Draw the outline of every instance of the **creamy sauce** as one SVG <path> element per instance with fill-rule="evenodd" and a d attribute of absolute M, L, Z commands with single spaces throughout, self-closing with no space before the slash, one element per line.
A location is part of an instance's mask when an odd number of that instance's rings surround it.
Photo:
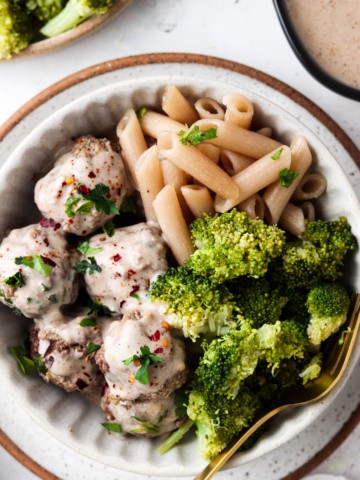
<path fill-rule="evenodd" d="M 131 193 L 132 189 L 128 181 L 121 155 L 113 149 L 109 140 L 100 140 L 90 136 L 80 138 L 75 146 L 70 152 L 66 153 L 57 160 L 53 169 L 44 177 L 37 182 L 35 189 L 35 202 L 44 216 L 51 218 L 62 224 L 64 230 L 80 236 L 86 235 L 95 231 L 115 215 L 108 215 L 101 211 L 97 211 L 93 204 L 90 213 L 76 213 L 70 218 L 66 213 L 66 201 L 72 198 L 80 198 L 73 209 L 75 210 L 87 202 L 76 189 L 79 184 L 91 190 L 99 183 L 109 187 L 111 200 L 115 201 L 117 207 L 119 208 L 125 195 Z"/>
<path fill-rule="evenodd" d="M 57 308 L 61 305 L 72 303 L 76 297 L 78 289 L 75 272 L 72 267 L 79 257 L 76 253 L 70 253 L 67 249 L 67 244 L 62 230 L 36 224 L 20 229 L 13 230 L 3 241 L 0 246 L 0 290 L 6 298 L 0 296 L 0 301 L 9 306 L 15 307 L 28 317 L 33 318 L 44 314 L 53 308 Z M 41 256 L 54 264 L 50 275 L 46 276 L 27 266 L 15 264 L 15 258 L 20 257 L 35 256 Z M 15 288 L 9 286 L 4 282 L 8 278 L 21 271 L 25 285 Z"/>
<path fill-rule="evenodd" d="M 109 238 L 102 234 L 92 237 L 89 243 L 92 248 L 102 248 L 102 251 L 94 255 L 95 260 L 102 270 L 92 274 L 86 273 L 85 280 L 87 291 L 93 300 L 98 300 L 117 315 L 127 309 L 139 307 L 146 300 L 146 296 L 150 283 L 155 280 L 158 275 L 165 272 L 167 267 L 165 244 L 160 234 L 160 230 L 152 224 L 141 223 L 125 228 L 117 229 L 114 235 Z"/>
<path fill-rule="evenodd" d="M 360 1 L 356 0 L 286 0 L 286 5 L 296 31 L 305 47 L 316 62 L 334 78 L 350 86 L 360 89 Z"/>

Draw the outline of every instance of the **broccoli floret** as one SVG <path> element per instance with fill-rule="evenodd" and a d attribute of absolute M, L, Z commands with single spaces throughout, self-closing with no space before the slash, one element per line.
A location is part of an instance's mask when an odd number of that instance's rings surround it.
<path fill-rule="evenodd" d="M 343 274 L 342 270 L 346 253 L 357 248 L 357 243 L 355 238 L 351 232 L 351 228 L 345 217 L 340 217 L 339 219 L 331 222 L 317 221 L 308 223 L 302 240 L 287 244 L 281 259 L 276 262 L 274 279 L 278 282 L 286 285 L 291 288 L 312 288 L 321 281 L 328 280 L 336 280 Z"/>
<path fill-rule="evenodd" d="M 159 276 L 156 281 L 151 284 L 149 295 L 152 301 L 158 301 L 166 303 L 166 312 L 174 315 L 171 322 L 175 327 L 182 328 L 185 337 L 195 339 L 201 334 L 213 333 L 219 335 L 238 325 L 238 311 L 233 296 L 225 286 L 213 284 L 209 279 L 195 274 L 192 270 L 185 267 L 169 268 L 165 274 Z"/>
<path fill-rule="evenodd" d="M 341 285 L 337 283 L 323 283 L 313 288 L 309 293 L 306 304 L 310 315 L 310 321 L 306 331 L 311 343 L 318 345 L 325 340 L 331 335 L 337 331 L 346 320 L 350 302 L 349 296 L 345 288 Z"/>
<path fill-rule="evenodd" d="M 230 291 L 234 294 L 238 307 L 242 315 L 254 328 L 260 328 L 264 323 L 273 324 L 280 319 L 281 313 L 283 308 L 287 302 L 287 297 L 283 293 L 284 289 L 272 286 L 266 278 L 255 279 L 251 278 L 242 278 L 238 280 L 231 282 L 229 286 Z"/>
<path fill-rule="evenodd" d="M 25 8 L 20 1 L 8 0 L 0 0 L 0 59 L 10 59 L 12 55 L 18 53 L 28 46 L 34 35 L 32 21 Z"/>
<path fill-rule="evenodd" d="M 233 209 L 232 211 L 195 220 L 190 227 L 193 242 L 197 249 L 191 257 L 187 264 L 198 274 L 208 277 L 213 281 L 219 283 L 245 275 L 257 278 L 262 276 L 266 273 L 270 261 L 282 253 L 285 242 L 285 232 L 274 226 L 268 226 L 261 220 L 253 220 L 244 212 Z"/>
<path fill-rule="evenodd" d="M 64 0 L 28 0 L 26 4 L 27 9 L 37 18 L 42 22 L 47 22 L 59 14 L 64 7 Z"/>
<path fill-rule="evenodd" d="M 209 461 L 218 455 L 243 429 L 248 427 L 254 419 L 255 415 L 260 411 L 261 403 L 255 394 L 245 389 L 241 391 L 235 399 L 231 399 L 211 394 L 206 394 L 200 389 L 194 389 L 189 395 L 188 416 L 197 424 L 197 431 L 200 453 L 205 460 Z"/>
<path fill-rule="evenodd" d="M 62 11 L 52 19 L 40 30 L 43 35 L 47 37 L 53 37 L 73 28 L 85 20 L 96 15 L 101 15 L 107 12 L 109 7 L 113 2 L 113 0 L 69 0 Z"/>
<path fill-rule="evenodd" d="M 302 381 L 303 385 L 316 378 L 320 375 L 322 366 L 322 354 L 320 351 L 318 354 L 313 357 L 309 363 L 305 366 L 303 370 L 299 375 L 302 379 Z"/>
<path fill-rule="evenodd" d="M 292 319 L 297 322 L 302 323 L 307 325 L 310 317 L 306 305 L 308 290 L 304 288 L 284 288 L 284 294 L 288 300 L 283 309 L 281 315 L 281 319 Z"/>

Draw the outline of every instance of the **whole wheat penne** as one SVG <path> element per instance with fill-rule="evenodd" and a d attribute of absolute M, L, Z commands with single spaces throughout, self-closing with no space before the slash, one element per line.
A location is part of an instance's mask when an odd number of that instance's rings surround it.
<path fill-rule="evenodd" d="M 158 156 L 157 146 L 155 145 L 143 153 L 140 157 L 136 165 L 135 172 L 140 193 L 145 213 L 146 219 L 149 221 L 157 221 L 157 219 L 153 203 L 157 195 L 162 189 L 164 185 L 163 175 Z"/>
<path fill-rule="evenodd" d="M 205 143 L 201 143 L 196 146 L 198 150 L 199 150 L 215 163 L 218 164 L 220 159 L 220 148 L 213 145 Z"/>
<path fill-rule="evenodd" d="M 137 186 L 135 171 L 135 166 L 138 159 L 143 152 L 147 149 L 147 145 L 135 111 L 133 109 L 129 109 L 122 118 L 118 124 L 116 130 L 125 163 L 130 175 L 133 185 Z"/>
<path fill-rule="evenodd" d="M 162 108 L 165 113 L 171 118 L 181 123 L 185 124 L 190 125 L 196 121 L 199 117 L 197 111 L 192 107 L 188 101 L 182 94 L 175 85 L 167 85 L 165 88 L 162 100 Z"/>
<path fill-rule="evenodd" d="M 258 130 L 257 129 L 257 134 L 258 133 L 269 138 L 271 138 L 272 134 L 272 129 L 269 127 L 264 127 Z"/>
<path fill-rule="evenodd" d="M 207 118 L 223 120 L 225 115 L 224 109 L 222 107 L 217 101 L 211 98 L 203 97 L 195 101 L 195 107 L 201 119 Z"/>
<path fill-rule="evenodd" d="M 246 168 L 254 162 L 253 158 L 225 149 L 221 149 L 220 154 L 220 164 L 229 175 L 232 176 Z"/>
<path fill-rule="evenodd" d="M 252 103 L 248 98 L 243 95 L 234 93 L 236 94 L 229 94 L 223 97 L 222 102 L 226 107 L 225 114 L 225 122 L 229 122 L 234 124 L 245 129 L 251 128 L 250 127 L 254 113 L 254 109 Z"/>
<path fill-rule="evenodd" d="M 281 226 L 283 228 L 287 231 L 295 236 L 300 237 L 305 230 L 305 222 L 304 213 L 302 209 L 298 207 L 291 203 L 288 203 L 285 207 L 280 217 L 278 222 Z"/>
<path fill-rule="evenodd" d="M 272 184 L 267 187 L 263 195 L 263 199 L 267 207 L 266 214 L 266 220 L 271 224 L 275 224 L 278 222 L 282 212 L 300 183 L 305 173 L 311 165 L 312 157 L 309 147 L 304 137 L 300 136 L 292 141 L 290 146 L 291 158 L 290 170 L 297 173 L 298 175 L 287 188 L 280 184 L 278 179 Z"/>
<path fill-rule="evenodd" d="M 226 198 L 237 198 L 239 190 L 235 182 L 225 172 L 194 146 L 190 145 L 184 145 L 180 142 L 177 134 L 172 132 L 162 132 L 158 139 L 158 146 L 160 154 L 165 158 L 169 160 L 210 189 L 215 192 Z"/>
<path fill-rule="evenodd" d="M 304 175 L 301 181 L 294 192 L 292 199 L 297 201 L 302 200 L 308 200 L 315 199 L 321 196 L 325 191 L 327 186 L 327 182 L 326 178 L 322 175 L 318 173 L 311 173 Z"/>
<path fill-rule="evenodd" d="M 186 130 L 185 125 L 163 114 L 148 110 L 143 116 L 140 121 L 140 124 L 143 132 L 147 135 L 154 138 L 158 138 L 161 132 L 166 131 L 170 131 L 178 133 L 182 130 Z"/>
<path fill-rule="evenodd" d="M 239 193 L 236 199 L 227 199 L 219 195 L 215 197 L 214 205 L 217 212 L 224 212 L 229 210 L 275 181 L 278 177 L 280 170 L 290 167 L 291 157 L 290 148 L 284 145 L 279 148 L 269 153 L 232 177 L 239 188 Z"/>
<path fill-rule="evenodd" d="M 154 207 L 157 219 L 163 233 L 165 240 L 169 246 L 177 262 L 181 265 L 190 257 L 194 250 L 191 240 L 189 230 L 184 219 L 179 203 L 176 192 L 173 186 L 167 185 L 158 194 L 154 202 Z"/>
<path fill-rule="evenodd" d="M 263 200 L 259 194 L 255 194 L 250 197 L 239 204 L 235 207 L 240 211 L 244 211 L 250 216 L 248 217 L 255 219 L 255 218 L 264 219 L 265 211 L 265 205 Z"/>
<path fill-rule="evenodd" d="M 315 221 L 315 209 L 313 204 L 309 201 L 306 201 L 299 205 L 299 208 L 301 208 L 304 214 L 305 220 L 311 222 Z"/>
<path fill-rule="evenodd" d="M 184 198 L 188 206 L 195 218 L 202 218 L 204 214 L 213 215 L 215 211 L 212 198 L 209 191 L 206 187 L 197 185 L 186 185 L 181 187 L 181 191 Z"/>
<path fill-rule="evenodd" d="M 198 121 L 193 124 L 199 126 L 200 131 L 209 130 L 211 127 L 217 129 L 217 138 L 206 140 L 206 142 L 217 146 L 243 154 L 255 159 L 262 157 L 282 145 L 280 143 L 270 138 L 268 138 L 256 132 L 250 131 L 226 121 L 211 119 L 203 119 Z"/>

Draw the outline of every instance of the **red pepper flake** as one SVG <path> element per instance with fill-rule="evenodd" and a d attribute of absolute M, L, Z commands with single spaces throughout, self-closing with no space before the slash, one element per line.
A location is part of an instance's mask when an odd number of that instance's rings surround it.
<path fill-rule="evenodd" d="M 79 378 L 78 378 L 76 382 L 75 383 L 75 384 L 79 390 L 82 390 L 88 386 L 88 384 L 83 380 Z"/>
<path fill-rule="evenodd" d="M 107 389 L 107 385 L 108 384 L 104 383 L 101 388 L 100 396 L 103 397 L 105 394 Z"/>
<path fill-rule="evenodd" d="M 90 171 L 88 175 L 89 178 L 95 178 L 96 176 L 96 174 L 92 171 Z"/>
<path fill-rule="evenodd" d="M 68 223 L 73 224 L 73 220 L 71 217 L 68 221 Z"/>
<path fill-rule="evenodd" d="M 49 245 L 49 241 L 45 236 L 43 239 L 44 243 L 48 248 Z"/>
<path fill-rule="evenodd" d="M 40 222 L 40 226 L 44 228 L 54 228 L 55 231 L 61 227 L 61 224 L 57 222 L 50 218 L 42 218 Z"/>
<path fill-rule="evenodd" d="M 129 277 L 136 274 L 136 272 L 134 270 L 130 269 L 127 270 L 128 277 Z"/>
<path fill-rule="evenodd" d="M 140 286 L 138 285 L 134 285 L 132 288 L 131 293 L 130 291 L 130 295 L 135 293 L 140 290 Z"/>
<path fill-rule="evenodd" d="M 121 301 L 119 306 L 120 306 L 121 309 L 123 306 L 126 302 L 124 299 L 123 301 Z"/>
<path fill-rule="evenodd" d="M 115 262 L 119 262 L 117 261 L 121 260 L 122 257 L 118 254 L 115 255 L 110 258 Z"/>
<path fill-rule="evenodd" d="M 111 194 L 109 192 L 106 196 L 105 194 L 106 198 L 110 199 L 111 198 Z"/>
<path fill-rule="evenodd" d="M 47 257 L 41 256 L 41 257 L 45 264 L 50 265 L 52 267 L 58 266 L 57 265 L 54 261 Z"/>
<path fill-rule="evenodd" d="M 90 189 L 84 185 L 83 184 L 78 187 L 77 188 L 78 191 L 83 194 L 88 195 L 90 194 Z"/>
<path fill-rule="evenodd" d="M 147 337 L 152 341 L 158 341 L 160 338 L 161 334 L 159 330 L 156 330 L 155 333 Z"/>
<path fill-rule="evenodd" d="M 162 353 L 164 352 L 163 348 L 160 347 L 154 350 L 155 355 L 156 354 Z"/>

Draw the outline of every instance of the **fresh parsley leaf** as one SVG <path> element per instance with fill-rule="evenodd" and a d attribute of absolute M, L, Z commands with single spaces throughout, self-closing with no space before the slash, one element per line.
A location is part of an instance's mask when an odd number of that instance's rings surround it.
<path fill-rule="evenodd" d="M 106 306 L 100 303 L 100 301 L 96 300 L 91 304 L 89 311 L 88 309 L 87 314 L 87 315 L 104 316 L 111 316 L 112 313 L 110 309 Z"/>
<path fill-rule="evenodd" d="M 95 254 L 99 253 L 103 251 L 103 249 L 102 247 L 94 248 L 90 247 L 90 245 L 88 241 L 83 241 L 85 242 L 82 242 L 78 245 L 77 250 L 81 252 L 82 254 L 87 255 Z"/>
<path fill-rule="evenodd" d="M 154 433 L 159 433 L 160 429 L 161 428 L 157 425 L 151 424 L 152 423 L 148 423 L 143 425 L 142 425 L 137 428 L 131 430 L 130 432 L 133 433 L 139 433 L 143 432 Z"/>
<path fill-rule="evenodd" d="M 53 294 L 49 296 L 48 299 L 51 303 L 56 304 L 58 302 L 57 298 L 55 294 Z"/>
<path fill-rule="evenodd" d="M 94 189 L 86 189 L 87 191 L 86 193 L 78 187 L 78 192 L 87 200 L 91 201 L 95 207 L 97 211 L 101 211 L 107 214 L 119 214 L 119 211 L 114 200 L 108 198 L 110 191 L 109 187 L 101 183 L 95 185 Z"/>
<path fill-rule="evenodd" d="M 38 255 L 32 255 L 34 256 L 19 257 L 15 258 L 15 264 L 18 265 L 24 265 L 30 268 L 35 270 L 44 276 L 50 276 L 52 272 L 52 266 L 47 263 L 46 262 L 42 256 Z"/>
<path fill-rule="evenodd" d="M 163 362 L 163 358 L 160 358 L 150 351 L 149 347 L 145 345 L 146 346 L 140 347 L 140 355 L 133 355 L 127 359 L 123 360 L 124 365 L 128 365 L 135 361 L 140 361 L 141 365 L 135 375 L 135 379 L 139 381 L 140 383 L 145 384 L 149 383 L 148 371 L 148 367 L 153 364 Z"/>
<path fill-rule="evenodd" d="M 141 120 L 147 112 L 148 110 L 149 109 L 145 106 L 143 106 L 139 108 L 136 111 L 136 115 L 139 120 Z"/>
<path fill-rule="evenodd" d="M 281 154 L 284 149 L 282 146 L 281 148 L 274 153 L 270 158 L 274 160 L 278 160 L 280 158 Z"/>
<path fill-rule="evenodd" d="M 65 214 L 69 217 L 73 217 L 75 214 L 74 206 L 82 199 L 79 197 L 70 196 L 67 200 L 66 199 L 65 206 L 67 207 L 65 210 Z"/>
<path fill-rule="evenodd" d="M 185 416 L 187 414 L 188 396 L 182 391 L 176 391 L 174 400 L 175 406 L 175 412 L 176 416 L 181 417 Z"/>
<path fill-rule="evenodd" d="M 97 325 L 96 321 L 89 317 L 86 317 L 82 319 L 79 324 L 82 327 L 96 327 Z"/>
<path fill-rule="evenodd" d="M 131 293 L 130 296 L 131 297 L 136 298 L 139 302 L 140 300 L 140 296 L 139 295 L 135 293 Z"/>
<path fill-rule="evenodd" d="M 35 364 L 34 360 L 31 359 L 25 350 L 23 346 L 18 346 L 16 347 L 11 347 L 10 349 L 10 353 L 12 354 L 16 361 L 19 367 L 21 372 L 24 376 L 33 374 L 33 373 L 35 369 Z"/>
<path fill-rule="evenodd" d="M 101 345 L 95 344 L 91 342 L 90 341 L 87 345 L 87 352 L 89 355 L 95 352 L 101 348 Z"/>
<path fill-rule="evenodd" d="M 184 145 L 190 144 L 195 145 L 207 140 L 211 140 L 212 139 L 217 138 L 217 128 L 211 128 L 204 131 L 200 131 L 199 126 L 194 125 L 186 131 L 182 129 L 178 134 L 180 137 L 180 142 Z"/>
<path fill-rule="evenodd" d="M 42 288 L 44 292 L 46 292 L 50 290 L 50 287 L 46 286 L 45 284 L 41 283 Z"/>
<path fill-rule="evenodd" d="M 13 275 L 9 277 L 4 280 L 4 283 L 12 287 L 16 288 L 20 288 L 24 286 L 25 285 L 25 281 L 21 272 L 19 271 Z"/>
<path fill-rule="evenodd" d="M 134 199 L 133 197 L 126 195 L 125 195 L 121 204 L 120 208 L 120 212 L 123 213 L 131 213 L 135 214 L 137 211 Z"/>
<path fill-rule="evenodd" d="M 113 222 L 111 221 L 110 221 L 106 223 L 102 228 L 106 236 L 111 237 L 115 234 L 115 227 Z"/>
<path fill-rule="evenodd" d="M 35 358 L 34 361 L 37 368 L 39 372 L 45 375 L 47 373 L 48 369 L 45 364 L 45 362 L 43 358 L 39 353 Z"/>
<path fill-rule="evenodd" d="M 287 168 L 283 168 L 279 173 L 279 184 L 284 187 L 287 188 L 291 185 L 294 180 L 294 179 L 300 174 Z"/>
<path fill-rule="evenodd" d="M 93 204 L 94 203 L 90 200 L 86 201 L 76 209 L 75 213 L 86 214 L 90 214 L 92 210 Z"/>
<path fill-rule="evenodd" d="M 123 433 L 123 429 L 121 425 L 122 424 L 111 422 L 105 422 L 101 424 L 106 430 L 113 432 L 119 433 Z"/>
<path fill-rule="evenodd" d="M 91 275 L 95 273 L 96 272 L 101 272 L 102 268 L 98 265 L 94 257 L 89 257 L 89 261 L 87 260 L 83 260 L 77 263 L 73 266 L 73 268 L 76 272 L 80 274 L 84 274 L 88 272 Z"/>

